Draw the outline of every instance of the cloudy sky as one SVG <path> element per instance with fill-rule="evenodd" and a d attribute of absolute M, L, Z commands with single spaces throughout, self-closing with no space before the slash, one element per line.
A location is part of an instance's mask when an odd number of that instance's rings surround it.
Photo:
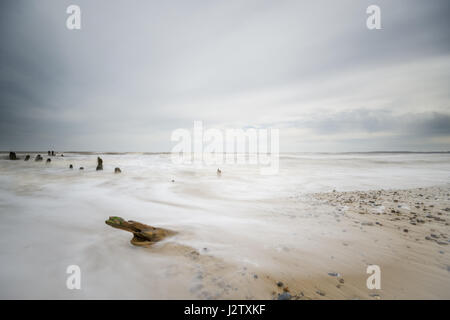
<path fill-rule="evenodd" d="M 194 120 L 202 120 L 207 128 L 279 128 L 281 151 L 301 151 L 450 150 L 450 0 L 351 1 L 199 0 L 146 1 L 142 0 L 70 0 L 1 0 L 0 8 L 0 150 L 170 151 L 174 144 L 170 139 L 172 131 L 178 128 L 192 129 Z M 81 30 L 68 30 L 66 9 L 72 3 L 81 7 Z M 374 3 L 381 8 L 381 30 L 368 30 L 366 8 Z"/>

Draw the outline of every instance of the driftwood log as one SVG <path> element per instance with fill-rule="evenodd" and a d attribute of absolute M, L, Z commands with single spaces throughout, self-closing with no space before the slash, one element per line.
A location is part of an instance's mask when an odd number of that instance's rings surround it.
<path fill-rule="evenodd" d="M 133 237 L 130 242 L 134 245 L 139 246 L 148 246 L 152 244 L 162 240 L 167 237 L 175 234 L 175 232 L 173 231 L 161 228 L 157 228 L 144 224 L 137 222 L 131 220 L 127 221 L 120 217 L 111 216 L 105 223 L 115 228 L 121 229 L 133 233 Z"/>

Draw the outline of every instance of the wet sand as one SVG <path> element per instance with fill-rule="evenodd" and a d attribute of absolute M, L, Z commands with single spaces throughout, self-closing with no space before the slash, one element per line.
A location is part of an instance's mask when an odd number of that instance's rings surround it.
<path fill-rule="evenodd" d="M 449 241 L 450 190 L 447 186 L 404 190 L 380 190 L 365 192 L 336 192 L 315 194 L 312 196 L 325 205 L 334 208 L 336 223 L 340 225 L 343 231 L 352 233 L 355 237 L 352 241 L 346 241 L 329 244 L 334 252 L 333 260 L 341 256 L 347 260 L 340 269 L 339 263 L 330 263 L 330 272 L 322 277 L 305 280 L 300 274 L 296 279 L 294 270 L 285 283 L 292 295 L 293 299 L 441 299 L 450 299 L 450 272 Z M 363 264 L 378 264 L 381 269 L 381 290 L 369 290 L 366 285 L 366 280 L 369 274 L 365 274 Z M 280 288 L 274 291 L 279 294 Z"/>
<path fill-rule="evenodd" d="M 197 261 L 198 283 L 190 292 L 195 298 L 206 299 L 450 299 L 449 221 L 450 207 L 450 190 L 447 186 L 404 190 L 382 190 L 359 192 L 336 192 L 311 194 L 312 200 L 320 210 L 330 210 L 334 213 L 335 222 L 341 229 L 343 237 L 324 237 L 317 240 L 318 244 L 313 251 L 288 248 L 270 252 L 267 260 L 274 263 L 258 267 L 247 267 L 241 268 L 216 259 L 205 252 L 196 252 L 186 248 L 185 258 Z M 368 289 L 365 282 L 369 276 L 366 272 L 367 265 L 378 264 L 381 270 L 381 289 Z M 167 247 L 168 253 L 175 247 Z"/>

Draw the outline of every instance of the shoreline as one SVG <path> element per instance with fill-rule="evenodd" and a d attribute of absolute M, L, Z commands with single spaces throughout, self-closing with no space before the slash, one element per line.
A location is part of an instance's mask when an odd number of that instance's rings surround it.
<path fill-rule="evenodd" d="M 450 299 L 450 251 L 450 186 L 447 182 L 447 157 L 403 158 L 380 164 L 371 157 L 337 163 L 332 159 L 286 160 L 286 169 L 272 179 L 257 175 L 249 168 L 225 168 L 219 180 L 214 170 L 176 167 L 166 158 L 104 157 L 104 172 L 95 171 L 96 157 L 68 157 L 58 157 L 47 166 L 24 162 L 1 161 L 0 202 L 3 222 L 0 229 L 1 260 L 7 262 L 0 271 L 1 297 L 5 298 L 112 299 L 348 299 Z M 130 235 L 107 226 L 104 222 L 109 216 L 117 216 L 177 232 L 148 248 L 135 247 L 130 244 Z M 75 263 L 82 268 L 86 288 L 75 293 L 64 288 L 66 266 Z M 381 270 L 381 290 L 370 290 L 366 287 L 367 265 L 379 265 Z M 368 188 L 373 186 L 373 191 L 317 192 L 335 187 L 342 190 Z M 85 172 L 68 170 L 69 162 L 87 167 Z M 380 189 L 385 186 L 431 186 L 420 188 Z M 119 176 L 111 172 L 119 164 L 125 172 Z M 337 174 L 327 176 L 330 169 Z M 408 167 L 402 163 L 412 161 Z M 34 288 L 28 289 L 31 280 Z"/>

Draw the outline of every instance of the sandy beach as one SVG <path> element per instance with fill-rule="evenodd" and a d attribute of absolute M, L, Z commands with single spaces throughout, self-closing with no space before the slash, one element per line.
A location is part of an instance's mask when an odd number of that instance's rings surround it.
<path fill-rule="evenodd" d="M 338 192 L 314 194 L 316 199 L 334 208 L 336 221 L 342 228 L 342 232 L 350 232 L 357 237 L 352 241 L 344 241 L 336 244 L 336 256 L 347 256 L 348 265 L 344 267 L 346 275 L 336 276 L 335 287 L 330 284 L 331 280 L 323 279 L 319 283 L 329 289 L 329 298 L 411 299 L 449 299 L 449 284 L 450 260 L 448 256 L 449 235 L 450 191 L 448 186 L 400 190 L 378 190 L 362 192 Z M 382 290 L 367 290 L 364 281 L 368 276 L 362 273 L 357 261 L 362 265 L 379 264 L 382 274 Z M 307 297 L 320 298 L 315 292 L 306 294 Z"/>
<path fill-rule="evenodd" d="M 272 255 L 273 268 L 246 268 L 239 270 L 242 278 L 236 286 L 239 290 L 233 291 L 224 289 L 225 294 L 217 297 L 235 299 L 350 299 L 448 299 L 450 295 L 450 263 L 448 246 L 449 242 L 450 186 L 413 189 L 318 193 L 311 195 L 316 201 L 317 209 L 334 213 L 335 222 L 347 236 L 317 239 L 317 251 L 290 250 L 287 246 Z M 366 267 L 372 264 L 380 265 L 382 273 L 382 286 L 380 290 L 369 290 L 366 286 Z M 206 274 L 217 274 L 217 270 L 209 269 Z M 201 293 L 199 298 L 209 298 Z M 247 289 L 248 295 L 242 295 Z"/>
<path fill-rule="evenodd" d="M 449 221 L 450 207 L 449 163 L 448 154 L 314 154 L 281 156 L 279 175 L 264 177 L 252 166 L 222 166 L 222 176 L 217 176 L 214 167 L 196 168 L 172 164 L 167 154 L 103 154 L 103 171 L 96 171 L 97 153 L 65 153 L 64 157 L 55 156 L 50 163 L 23 160 L 25 154 L 18 153 L 19 161 L 0 160 L 0 260 L 0 298 L 109 299 L 450 299 Z M 130 242 L 132 234 L 104 224 L 111 215 L 174 231 L 168 237 L 148 247 L 133 246 Z M 66 267 L 75 263 L 82 271 L 81 290 L 66 289 Z M 366 285 L 368 265 L 379 265 L 381 272 L 381 290 L 369 290 Z M 115 174 L 114 167 L 120 167 L 123 173 Z"/>

